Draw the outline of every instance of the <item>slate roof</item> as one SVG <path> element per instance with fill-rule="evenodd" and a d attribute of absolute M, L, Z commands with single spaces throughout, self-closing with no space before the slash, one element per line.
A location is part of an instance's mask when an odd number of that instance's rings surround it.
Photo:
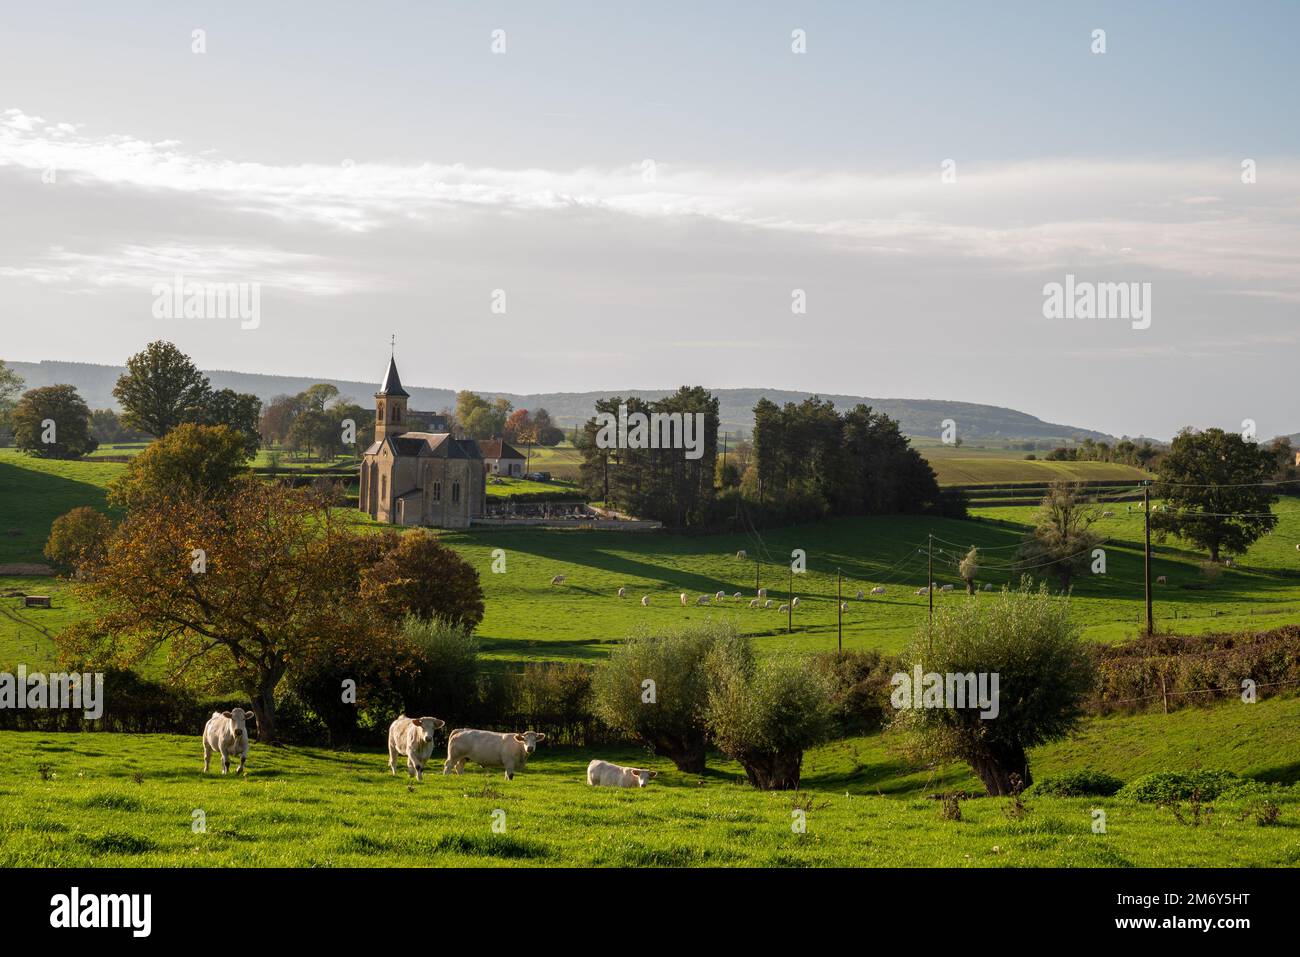
<path fill-rule="evenodd" d="M 403 389 L 395 363 L 395 357 L 390 357 L 390 362 L 380 390 L 376 396 L 396 396 L 409 397 L 409 393 Z"/>

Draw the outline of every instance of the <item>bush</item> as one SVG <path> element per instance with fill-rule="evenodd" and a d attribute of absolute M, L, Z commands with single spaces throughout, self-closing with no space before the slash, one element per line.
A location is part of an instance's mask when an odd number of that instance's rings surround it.
<path fill-rule="evenodd" d="M 1030 787 L 1027 793 L 1036 796 L 1059 797 L 1075 797 L 1092 796 L 1107 797 L 1112 796 L 1124 786 L 1121 780 L 1105 773 L 1086 769 L 1042 779 Z"/>
<path fill-rule="evenodd" d="M 713 686 L 709 692 L 708 725 L 715 742 L 724 753 L 741 763 L 751 784 L 763 790 L 798 789 L 800 779 L 803 750 L 829 738 L 834 728 L 834 712 L 831 702 L 831 685 L 826 675 L 805 657 L 785 655 L 769 658 L 756 665 L 751 655 L 727 655 L 722 648 L 710 657 L 709 668 Z"/>
<path fill-rule="evenodd" d="M 1239 776 L 1233 772 L 1224 770 L 1198 770 L 1189 772 L 1158 772 L 1140 777 L 1126 785 L 1117 793 L 1119 797 L 1144 803 L 1161 803 L 1191 799 L 1195 795 L 1202 801 L 1211 801 L 1243 783 Z"/>
<path fill-rule="evenodd" d="M 75 570 L 80 574 L 83 569 L 88 570 L 102 560 L 113 526 L 109 518 L 91 507 L 83 506 L 75 508 L 54 520 L 44 550 L 45 557 L 65 570 Z"/>
<path fill-rule="evenodd" d="M 879 651 L 818 652 L 809 656 L 810 664 L 827 681 L 829 700 L 838 737 L 876 732 L 886 725 L 892 712 L 889 704 L 891 676 L 902 667 L 896 657 L 882 655 Z"/>
<path fill-rule="evenodd" d="M 664 634 L 636 633 L 612 652 L 608 660 L 597 669 L 593 681 L 593 696 L 596 715 L 612 727 L 625 732 L 670 759 L 683 772 L 698 774 L 704 772 L 706 739 L 705 715 L 709 693 L 708 663 L 716 648 L 719 655 L 749 655 L 748 645 L 739 639 L 732 625 L 714 623 Z"/>
<path fill-rule="evenodd" d="M 408 668 L 399 673 L 394 683 L 404 714 L 436 716 L 448 722 L 449 729 L 467 721 L 477 710 L 479 673 L 478 640 L 470 626 L 438 618 L 424 619 L 411 615 L 404 622 L 401 630 L 411 656 Z"/>
<path fill-rule="evenodd" d="M 1026 749 L 1069 734 L 1083 714 L 1083 705 L 1095 682 L 1095 664 L 1079 637 L 1080 628 L 1070 620 L 1067 598 L 1050 596 L 1045 586 L 1033 590 L 1027 576 L 1018 589 L 967 597 L 938 609 L 931 628 L 922 627 L 903 657 L 904 673 L 909 679 L 918 667 L 923 674 L 989 676 L 998 675 L 997 716 L 985 718 L 977 707 L 912 707 L 911 697 L 902 695 L 895 723 L 909 733 L 913 751 L 924 760 L 964 760 L 970 764 L 991 796 L 1011 795 L 1016 789 L 1011 778 L 1014 773 L 1025 787 L 1032 784 Z"/>
<path fill-rule="evenodd" d="M 403 534 L 387 533 L 378 542 L 383 556 L 361 576 L 361 599 L 395 622 L 399 622 L 408 614 L 425 619 L 440 618 L 474 627 L 481 621 L 484 613 L 483 594 L 477 571 L 454 550 L 441 544 L 433 533 L 422 530 Z"/>

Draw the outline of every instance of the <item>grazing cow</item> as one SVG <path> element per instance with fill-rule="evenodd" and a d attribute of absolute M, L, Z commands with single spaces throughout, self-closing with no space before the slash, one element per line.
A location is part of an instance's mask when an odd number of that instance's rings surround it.
<path fill-rule="evenodd" d="M 680 593 L 680 601 L 683 606 L 688 605 L 688 597 L 686 593 Z"/>
<path fill-rule="evenodd" d="M 781 604 L 777 609 L 779 613 L 786 613 L 791 610 L 791 606 L 788 604 Z"/>
<path fill-rule="evenodd" d="M 759 601 L 756 597 L 749 602 L 749 609 L 757 609 L 759 606 Z"/>
<path fill-rule="evenodd" d="M 1167 584 L 1167 580 L 1166 576 L 1157 576 L 1156 583 L 1159 584 Z"/>
<path fill-rule="evenodd" d="M 706 595 L 701 595 L 697 598 L 696 605 L 708 605 L 710 602 L 710 596 Z"/>
<path fill-rule="evenodd" d="M 566 579 L 566 575 L 555 575 L 551 580 L 551 585 L 559 585 L 563 583 Z"/>
<path fill-rule="evenodd" d="M 587 783 L 592 786 L 621 787 L 619 788 L 645 787 L 658 773 L 658 771 L 622 766 L 594 758 L 589 764 L 587 770 Z"/>
<path fill-rule="evenodd" d="M 644 607 L 649 607 L 650 603 L 650 595 L 644 595 L 641 600 L 641 605 Z"/>
<path fill-rule="evenodd" d="M 881 595 L 886 594 L 886 590 L 885 586 L 877 586 L 871 589 L 871 595 Z"/>
<path fill-rule="evenodd" d="M 222 775 L 229 772 L 230 757 L 235 754 L 239 755 L 239 763 L 236 773 L 243 773 L 249 749 L 249 741 L 247 727 L 247 720 L 253 717 L 253 713 L 238 707 L 226 712 L 214 712 L 205 727 L 203 736 L 204 752 L 204 772 L 209 771 L 211 754 L 217 752 L 221 755 Z"/>
<path fill-rule="evenodd" d="M 407 758 L 408 776 L 414 775 L 421 782 L 423 769 L 434 749 L 434 734 L 437 729 L 445 726 L 445 722 L 434 717 L 409 718 L 402 714 L 390 726 L 388 737 L 389 769 L 392 774 L 396 775 L 396 758 L 404 754 Z"/>
<path fill-rule="evenodd" d="M 621 587 L 617 590 L 617 594 L 619 598 L 624 598 L 626 593 L 625 587 Z"/>
<path fill-rule="evenodd" d="M 484 767 L 503 767 L 506 780 L 512 780 L 516 769 L 524 769 L 528 756 L 534 753 L 537 743 L 545 739 L 546 735 L 530 731 L 523 734 L 494 732 L 469 729 L 455 729 L 449 737 L 447 757 L 443 773 L 462 773 L 466 761 L 472 761 Z"/>
<path fill-rule="evenodd" d="M 744 549 L 736 551 L 736 558 L 742 560 L 747 558 L 747 553 Z"/>
<path fill-rule="evenodd" d="M 792 607 L 797 608 L 800 603 L 800 597 L 794 597 L 791 603 Z"/>

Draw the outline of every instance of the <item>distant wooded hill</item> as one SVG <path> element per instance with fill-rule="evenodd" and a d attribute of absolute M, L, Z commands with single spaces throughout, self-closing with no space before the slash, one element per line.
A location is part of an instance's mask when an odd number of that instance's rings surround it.
<path fill-rule="evenodd" d="M 861 402 L 898 420 L 904 434 L 938 438 L 944 419 L 953 418 L 964 441 L 997 439 L 1056 440 L 1092 438 L 1098 440 L 1111 440 L 1105 433 L 1077 426 L 1046 422 L 1030 414 L 1003 407 L 947 400 L 875 398 L 817 393 L 843 410 Z M 38 363 L 6 362 L 25 379 L 27 388 L 63 383 L 75 385 L 91 408 L 117 408 L 111 392 L 123 367 L 44 360 Z M 344 396 L 368 407 L 378 383 L 212 370 L 204 370 L 214 387 L 255 394 L 265 402 L 280 394 L 295 394 L 320 381 L 336 386 Z M 654 400 L 674 390 L 629 390 L 622 392 L 567 392 L 530 395 L 483 391 L 484 397 L 505 397 L 517 408 L 546 408 L 560 425 L 573 425 L 591 417 L 596 399 L 616 394 Z M 752 430 L 752 408 L 762 396 L 776 403 L 798 402 L 815 393 L 757 388 L 711 390 L 719 397 L 722 428 L 731 432 Z M 454 390 L 414 386 L 404 380 L 414 409 L 434 412 L 455 407 Z"/>

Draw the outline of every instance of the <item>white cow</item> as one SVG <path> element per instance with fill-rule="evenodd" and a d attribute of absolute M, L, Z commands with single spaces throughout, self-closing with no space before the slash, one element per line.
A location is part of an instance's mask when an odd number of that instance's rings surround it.
<path fill-rule="evenodd" d="M 877 586 L 871 589 L 871 595 L 881 595 L 886 594 L 886 590 L 885 586 Z"/>
<path fill-rule="evenodd" d="M 626 590 L 625 587 L 621 587 L 617 590 L 617 594 L 619 598 L 624 598 L 626 594 Z"/>
<path fill-rule="evenodd" d="M 680 601 L 683 606 L 688 605 L 688 597 L 686 593 L 680 593 Z"/>
<path fill-rule="evenodd" d="M 641 605 L 644 607 L 649 607 L 650 603 L 650 595 L 644 595 L 641 600 Z"/>
<path fill-rule="evenodd" d="M 253 717 L 253 713 L 237 707 L 230 711 L 214 712 L 205 727 L 203 736 L 204 752 L 204 772 L 209 771 L 211 754 L 217 752 L 221 755 L 222 774 L 228 773 L 231 755 L 238 754 L 240 759 L 236 773 L 243 773 L 249 749 L 249 741 L 247 727 L 247 720 Z"/>
<path fill-rule="evenodd" d="M 566 579 L 566 575 L 555 575 L 551 581 L 551 585 L 559 585 L 563 583 Z"/>
<path fill-rule="evenodd" d="M 414 775 L 421 782 L 423 769 L 434 749 L 434 734 L 437 729 L 445 726 L 445 722 L 434 717 L 410 718 L 402 714 L 390 726 L 388 737 L 389 768 L 392 774 L 396 775 L 396 758 L 403 755 L 407 757 L 408 776 Z"/>
<path fill-rule="evenodd" d="M 592 786 L 621 787 L 619 788 L 645 787 L 658 773 L 658 771 L 622 766 L 594 758 L 589 764 L 587 770 L 587 783 Z"/>
<path fill-rule="evenodd" d="M 461 773 L 467 761 L 472 761 L 484 767 L 503 767 L 506 780 L 512 780 L 516 769 L 523 769 L 526 765 L 527 757 L 534 753 L 537 743 L 545 739 L 546 734 L 529 731 L 523 734 L 513 733 L 502 733 L 469 729 L 455 729 L 448 739 L 448 756 L 444 766 L 444 775 L 452 772 Z"/>

